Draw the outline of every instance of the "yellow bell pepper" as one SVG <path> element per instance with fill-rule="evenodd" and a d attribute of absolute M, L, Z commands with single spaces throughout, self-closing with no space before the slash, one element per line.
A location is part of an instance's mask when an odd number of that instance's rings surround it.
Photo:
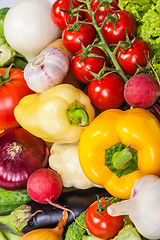
<path fill-rule="evenodd" d="M 70 143 L 77 142 L 80 138 L 80 136 L 86 126 L 94 119 L 95 115 L 95 111 L 92 105 L 88 96 L 83 92 L 77 88 L 69 84 L 61 84 L 50 88 L 46 90 L 42 93 L 37 93 L 29 95 L 21 99 L 21 100 L 14 110 L 15 117 L 18 123 L 25 129 L 34 135 L 41 138 L 47 142 Z"/>
<path fill-rule="evenodd" d="M 138 179 L 145 175 L 150 174 L 160 175 L 160 125 L 157 119 L 148 111 L 144 109 L 135 109 L 137 108 L 124 111 L 117 109 L 106 110 L 96 117 L 92 122 L 84 131 L 81 136 L 79 144 L 79 159 L 82 169 L 87 177 L 94 183 L 102 186 L 112 195 L 119 198 L 126 199 L 130 197 L 132 187 Z M 120 150 L 115 149 L 119 147 L 120 143 L 126 147 Z M 117 164 L 119 160 L 120 164 Z"/>

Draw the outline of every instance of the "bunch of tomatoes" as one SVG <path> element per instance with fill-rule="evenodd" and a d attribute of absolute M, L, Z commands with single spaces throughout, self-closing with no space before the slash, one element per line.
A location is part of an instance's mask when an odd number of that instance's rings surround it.
<path fill-rule="evenodd" d="M 133 15 L 126 11 L 119 9 L 116 0 L 111 1 L 89 0 L 84 1 L 70 0 L 56 0 L 51 9 L 51 16 L 53 21 L 62 31 L 62 41 L 66 49 L 72 53 L 70 65 L 72 73 L 78 80 L 86 85 L 87 93 L 90 98 L 93 105 L 102 111 L 107 109 L 118 108 L 124 103 L 124 92 L 125 84 L 130 77 L 137 73 L 139 67 L 143 68 L 147 67 L 148 59 L 152 59 L 153 55 L 152 50 L 148 44 L 142 40 L 136 38 L 137 30 L 137 25 Z M 106 210 L 99 212 L 99 204 L 104 205 L 108 202 L 104 200 L 100 202 L 97 201 L 90 205 L 86 212 L 85 219 L 86 225 L 90 233 L 96 237 L 103 239 L 107 239 L 114 238 L 123 226 L 123 216 L 114 217 L 110 216 Z M 76 7 L 78 10 L 78 15 L 74 14 L 76 13 Z"/>
<path fill-rule="evenodd" d="M 137 31 L 137 24 L 132 14 L 124 10 L 120 10 L 116 0 L 111 1 L 85 0 L 56 0 L 51 9 L 51 16 L 53 21 L 62 31 L 62 35 L 63 45 L 73 54 L 70 65 L 72 72 L 76 78 L 87 86 L 87 93 L 95 107 L 101 110 L 120 107 L 124 101 L 124 89 L 127 78 L 134 75 L 139 67 L 146 67 L 148 59 L 153 57 L 152 51 L 150 47 L 147 43 L 140 39 L 135 38 Z"/>

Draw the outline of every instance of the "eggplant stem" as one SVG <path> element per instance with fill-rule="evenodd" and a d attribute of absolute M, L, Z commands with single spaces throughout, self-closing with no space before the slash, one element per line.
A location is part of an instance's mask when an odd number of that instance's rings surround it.
<path fill-rule="evenodd" d="M 73 211 L 69 209 L 58 204 L 52 202 L 51 200 L 47 199 L 45 200 L 51 205 L 57 208 L 61 209 L 65 211 L 67 211 L 71 213 L 75 222 L 81 227 L 87 231 L 87 228 L 83 227 L 77 220 Z"/>

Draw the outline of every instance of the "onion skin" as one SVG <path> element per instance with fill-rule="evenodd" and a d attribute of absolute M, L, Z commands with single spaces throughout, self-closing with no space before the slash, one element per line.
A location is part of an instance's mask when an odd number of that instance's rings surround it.
<path fill-rule="evenodd" d="M 57 227 L 56 228 L 48 229 L 50 228 L 42 229 L 37 229 L 27 233 L 20 238 L 20 240 L 39 240 L 39 237 L 42 240 L 63 240 L 62 236 L 64 228 L 65 224 L 66 225 L 68 217 L 68 215 L 67 211 L 64 211 L 63 214 L 63 219 L 59 219 L 59 223 Z"/>
<path fill-rule="evenodd" d="M 27 182 L 28 178 L 32 172 L 38 169 L 46 166 L 49 154 L 49 150 L 45 142 L 41 139 L 31 134 L 22 128 L 14 128 L 6 131 L 0 134 L 0 187 L 7 190 L 18 190 L 25 189 Z"/>
<path fill-rule="evenodd" d="M 6 15 L 4 22 L 4 31 L 5 37 L 10 46 L 15 50 L 23 55 L 27 60 L 29 62 L 35 58 L 46 46 L 61 36 L 61 31 L 53 22 L 50 15 L 50 11 L 52 5 L 50 1 L 42 0 L 24 0 L 22 1 L 17 1 L 9 10 Z"/>

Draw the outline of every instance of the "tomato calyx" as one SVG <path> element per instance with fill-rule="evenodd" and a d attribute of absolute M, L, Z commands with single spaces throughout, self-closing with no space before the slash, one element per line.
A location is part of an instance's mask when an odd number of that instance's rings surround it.
<path fill-rule="evenodd" d="M 132 47 L 133 44 L 136 38 L 134 37 L 131 41 L 129 38 L 127 31 L 126 32 L 126 41 L 120 41 L 118 45 L 116 46 L 120 47 L 124 47 L 123 48 L 118 54 L 118 58 L 120 54 L 125 51 Z"/>
<path fill-rule="evenodd" d="M 68 14 L 69 16 L 69 23 L 73 17 L 76 17 L 76 19 L 79 19 L 80 16 L 79 11 L 79 9 L 80 11 L 83 5 L 81 5 L 77 7 L 74 8 L 72 1 L 73 0 L 69 0 L 70 4 L 70 10 L 59 9 L 61 10 L 59 11 L 61 11 Z M 66 25 L 70 25 L 67 23 L 66 21 Z"/>
<path fill-rule="evenodd" d="M 82 24 L 82 23 L 75 21 L 75 23 L 71 24 L 66 23 L 66 24 L 68 27 L 67 26 L 67 31 L 73 31 L 78 32 L 79 31 Z"/>
<path fill-rule="evenodd" d="M 80 53 L 75 53 L 74 56 L 82 56 L 82 58 L 80 62 L 80 63 L 86 59 L 88 57 L 92 57 L 103 58 L 103 56 L 98 55 L 91 52 L 93 47 L 99 47 L 98 43 L 97 45 L 96 43 L 97 39 L 94 39 L 96 40 L 92 43 L 94 44 L 89 44 L 86 48 L 81 41 L 80 39 L 80 41 L 82 52 Z"/>
<path fill-rule="evenodd" d="M 98 74 L 97 74 L 93 72 L 88 69 L 88 71 L 92 74 L 94 78 L 89 81 L 91 82 L 92 81 L 99 80 L 100 81 L 105 77 L 111 73 L 115 72 L 116 74 L 117 72 L 117 70 L 112 68 L 106 67 L 104 63 L 104 65 L 103 68 L 100 70 Z"/>
<path fill-rule="evenodd" d="M 104 218 L 104 217 L 101 213 L 105 212 L 106 211 L 108 206 L 112 203 L 113 203 L 114 199 L 114 197 L 112 197 L 108 200 L 106 202 L 103 206 L 102 203 L 100 200 L 98 195 L 97 195 L 98 209 L 97 207 L 96 213 L 100 215 L 100 216 Z"/>
<path fill-rule="evenodd" d="M 101 24 L 104 25 L 104 23 L 107 23 L 105 22 L 109 23 L 109 22 L 113 24 L 115 32 L 116 30 L 116 24 L 118 20 L 118 15 L 115 11 L 111 9 L 112 12 L 114 12 L 114 15 L 112 15 L 107 11 L 105 9 L 105 12 L 107 15 L 103 23 Z"/>
<path fill-rule="evenodd" d="M 9 78 L 10 72 L 11 69 L 14 64 L 11 64 L 6 70 L 3 74 L 4 75 L 0 75 L 0 87 L 8 82 L 9 82 L 14 78 L 20 75 L 17 75 L 11 78 Z"/>
<path fill-rule="evenodd" d="M 100 1 L 99 8 L 102 7 L 114 8 L 111 4 L 113 0 L 98 0 L 99 3 Z"/>

